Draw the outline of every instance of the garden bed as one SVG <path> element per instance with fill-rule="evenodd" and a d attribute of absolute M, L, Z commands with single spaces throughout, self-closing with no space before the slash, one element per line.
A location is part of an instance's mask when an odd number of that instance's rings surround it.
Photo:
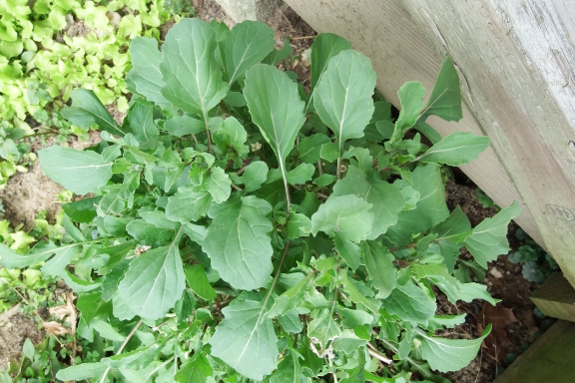
<path fill-rule="evenodd" d="M 494 321 L 501 321 L 499 331 L 494 331 L 497 347 L 506 351 L 496 356 L 488 348 L 482 349 L 470 365 L 461 371 L 445 375 L 455 383 L 491 383 L 500 369 L 512 361 L 514 355 L 518 355 L 550 325 L 548 320 L 539 318 L 535 315 L 534 306 L 528 297 L 537 285 L 523 278 L 521 265 L 511 263 L 505 255 L 490 264 L 485 279 L 477 281 L 486 284 L 492 296 L 502 300 L 500 306 L 512 310 L 514 317 L 506 311 L 488 314 Z M 14 226 L 22 223 L 28 228 L 33 227 L 34 219 L 40 211 L 46 210 L 48 220 L 52 220 L 59 208 L 56 195 L 63 189 L 42 174 L 37 162 L 30 172 L 14 175 L 5 190 L 0 194 L 5 206 L 5 218 L 10 219 Z M 284 5 L 268 21 L 275 33 L 276 47 L 280 48 L 288 36 L 293 49 L 292 55 L 281 64 L 285 69 L 295 71 L 304 86 L 309 85 L 309 51 L 315 32 L 296 14 Z M 479 202 L 475 186 L 458 171 L 454 169 L 454 176 L 447 182 L 446 193 L 448 207 L 453 210 L 458 204 L 468 216 L 473 226 L 496 213 L 497 209 L 493 207 L 486 207 Z M 468 314 L 465 323 L 441 335 L 455 339 L 474 339 L 480 336 L 483 326 L 484 302 L 463 303 L 453 306 L 442 294 L 438 293 L 439 299 L 438 314 Z M 15 312 L 0 318 L 0 330 L 16 326 L 22 330 L 18 334 L 11 332 L 11 338 L 4 338 L 0 344 L 0 362 L 16 358 L 14 352 L 23 345 L 25 338 L 29 338 L 35 343 L 39 343 L 43 333 L 34 326 L 35 318 L 33 313 L 23 316 Z M 198 1 L 194 4 L 198 18 L 231 22 L 213 1 Z M 509 229 L 509 239 L 514 253 L 525 241 L 516 237 L 517 227 L 512 224 Z M 82 147 L 87 145 L 70 141 L 71 146 Z M 93 135 L 91 143 L 98 141 L 98 135 Z M 163 36 L 169 27 L 160 27 Z M 124 117 L 116 113 L 115 118 L 119 120 Z M 60 300 L 65 292 L 61 291 Z"/>

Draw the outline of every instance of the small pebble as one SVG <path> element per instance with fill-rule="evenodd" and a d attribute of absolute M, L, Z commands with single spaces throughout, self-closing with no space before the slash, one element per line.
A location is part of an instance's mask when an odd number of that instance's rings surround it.
<path fill-rule="evenodd" d="M 496 268 L 491 268 L 489 272 L 493 277 L 498 278 L 500 278 L 504 275 Z"/>

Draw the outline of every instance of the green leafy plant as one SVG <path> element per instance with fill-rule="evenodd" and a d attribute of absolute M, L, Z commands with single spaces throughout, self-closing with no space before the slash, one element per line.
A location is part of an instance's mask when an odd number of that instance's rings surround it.
<path fill-rule="evenodd" d="M 517 251 L 510 253 L 508 257 L 509 261 L 515 264 L 522 263 L 522 273 L 525 279 L 536 284 L 541 284 L 554 272 L 559 270 L 559 267 L 555 260 L 549 256 L 546 252 L 521 229 L 517 229 L 516 233 L 516 237 L 525 243 L 517 249 Z"/>
<path fill-rule="evenodd" d="M 28 123 L 32 117 L 51 133 L 56 127 L 61 133 L 85 136 L 86 132 L 77 127 L 64 124 L 59 117 L 59 111 L 69 99 L 72 88 L 81 87 L 92 90 L 106 106 L 116 101 L 118 110 L 126 112 L 128 105 L 125 83 L 125 74 L 130 68 L 129 41 L 138 34 L 159 39 L 160 33 L 158 27 L 172 17 L 169 10 L 165 10 L 163 0 L 132 1 L 122 0 L 109 2 L 105 4 L 79 0 L 39 0 L 31 2 L 24 0 L 0 2 L 0 107 L 1 124 L 0 135 L 0 187 L 6 184 L 7 179 L 17 171 L 26 171 L 22 157 L 30 148 L 21 140 L 25 136 L 31 136 L 35 132 Z M 75 24 L 83 26 L 81 35 L 68 35 L 69 28 L 75 28 Z"/>
<path fill-rule="evenodd" d="M 520 213 L 516 203 L 473 228 L 459 207 L 450 213 L 446 205 L 440 165 L 458 166 L 476 158 L 489 144 L 489 138 L 458 132 L 441 139 L 424 121 L 431 114 L 451 121 L 462 118 L 457 72 L 447 58 L 427 103 L 423 101 L 425 90 L 419 82 L 407 82 L 398 92 L 402 107 L 398 119 L 392 122 L 389 102 L 372 100 L 376 77 L 368 58 L 351 49 L 348 41 L 331 34 L 318 35 L 311 49 L 311 93 L 307 95 L 292 73 L 279 71 L 272 30 L 261 22 L 243 22 L 229 31 L 225 25 L 184 18 L 169 32 L 160 52 L 155 39 L 136 37 L 131 43 L 132 68 L 127 77 L 128 89 L 133 92 L 127 119 L 121 127 L 113 120 L 95 94 L 87 89 L 72 91 L 73 104 L 64 114 L 74 124 L 85 128 L 98 124 L 104 142 L 83 152 L 56 145 L 38 152 L 45 174 L 76 194 L 94 193 L 88 198 L 63 205 L 65 234 L 57 243 L 42 240 L 26 256 L 0 245 L 0 264 L 12 268 L 41 264 L 44 274 L 62 277 L 79 296 L 76 304 L 81 314 L 77 334 L 90 341 L 97 334 L 115 345 L 98 361 L 89 361 L 57 371 L 60 380 L 193 381 L 311 381 L 324 377 L 339 382 L 404 382 L 408 380 L 446 381 L 431 370 L 446 372 L 461 369 L 475 356 L 489 328 L 477 340 L 447 339 L 434 335 L 436 330 L 462 323 L 466 316 L 436 316 L 435 286 L 452 301 L 479 299 L 494 302 L 483 285 L 456 278 L 460 247 L 466 247 L 481 267 L 507 251 L 507 223 Z M 423 144 L 422 132 L 432 144 Z"/>

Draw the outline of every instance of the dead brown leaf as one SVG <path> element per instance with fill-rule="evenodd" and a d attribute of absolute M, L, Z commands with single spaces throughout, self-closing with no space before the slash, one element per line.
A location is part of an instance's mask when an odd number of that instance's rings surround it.
<path fill-rule="evenodd" d="M 507 326 L 517 321 L 517 320 L 512 310 L 504 307 L 499 304 L 495 306 L 485 302 L 482 310 L 479 315 L 478 325 L 478 329 L 481 333 L 486 326 L 491 323 L 492 327 L 491 333 L 484 339 L 483 346 L 489 356 L 495 359 L 500 363 L 504 361 L 509 346 L 514 345 L 507 336 L 505 329 Z"/>
<path fill-rule="evenodd" d="M 60 323 L 53 321 L 42 321 L 42 325 L 46 332 L 54 336 L 59 335 L 72 334 L 72 329 L 68 328 L 64 326 Z"/>
<path fill-rule="evenodd" d="M 75 298 L 72 292 L 70 291 L 66 293 L 66 305 L 56 306 L 49 309 L 49 313 L 68 323 L 70 326 L 69 330 L 72 335 L 74 335 L 76 331 L 77 315 L 77 311 L 75 306 L 73 302 Z"/>

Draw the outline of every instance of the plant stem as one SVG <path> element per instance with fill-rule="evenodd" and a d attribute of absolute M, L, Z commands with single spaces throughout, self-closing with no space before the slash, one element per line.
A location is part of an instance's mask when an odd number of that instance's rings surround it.
<path fill-rule="evenodd" d="M 123 350 L 126 346 L 129 341 L 133 336 L 142 323 L 142 319 L 140 319 L 136 325 L 127 337 L 120 347 L 116 355 L 117 355 L 121 354 Z M 104 373 L 100 381 L 100 383 L 104 382 L 108 372 L 110 371 L 111 367 L 108 367 Z"/>
<path fill-rule="evenodd" d="M 291 243 L 291 241 L 286 244 L 281 258 L 278 267 L 277 271 L 271 286 L 270 287 L 263 303 L 262 309 L 258 318 L 257 324 L 258 323 L 259 323 L 264 312 L 268 301 L 278 280 L 281 273 L 281 269 L 285 260 L 288 251 Z"/>

